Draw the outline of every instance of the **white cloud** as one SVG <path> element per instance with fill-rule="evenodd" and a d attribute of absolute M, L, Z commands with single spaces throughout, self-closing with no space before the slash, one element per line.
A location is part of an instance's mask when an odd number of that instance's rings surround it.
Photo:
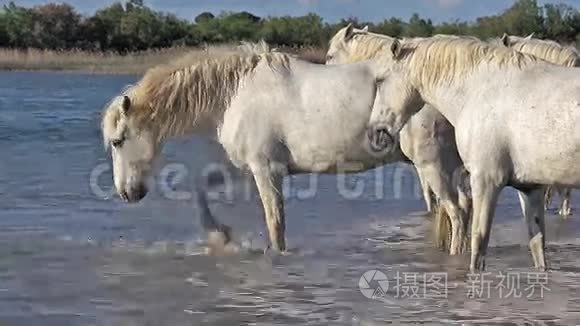
<path fill-rule="evenodd" d="M 303 6 L 315 6 L 320 4 L 324 0 L 297 0 L 298 3 Z M 332 2 L 336 2 L 338 6 L 338 4 L 344 5 L 345 4 L 351 4 L 355 1 L 353 0 L 326 0 L 325 3 Z"/>
<path fill-rule="evenodd" d="M 463 0 L 435 0 L 435 1 L 437 5 L 438 6 L 444 9 L 452 8 L 457 6 L 463 3 Z"/>
<path fill-rule="evenodd" d="M 318 0 L 298 0 L 298 3 L 302 5 L 303 6 L 310 6 L 315 5 L 320 1 Z"/>

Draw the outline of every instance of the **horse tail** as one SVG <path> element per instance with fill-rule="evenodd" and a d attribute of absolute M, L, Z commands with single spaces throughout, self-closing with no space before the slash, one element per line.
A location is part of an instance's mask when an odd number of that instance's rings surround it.
<path fill-rule="evenodd" d="M 451 227 L 450 218 L 446 211 L 444 207 L 438 203 L 434 207 L 432 212 L 433 220 L 433 234 L 436 247 L 437 247 L 446 252 L 449 252 L 451 243 Z"/>

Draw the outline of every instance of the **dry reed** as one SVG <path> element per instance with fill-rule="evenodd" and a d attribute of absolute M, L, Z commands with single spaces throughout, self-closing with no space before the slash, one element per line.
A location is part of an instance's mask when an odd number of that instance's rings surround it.
<path fill-rule="evenodd" d="M 25 50 L 9 49 L 0 49 L 0 70 L 21 70 L 36 71 L 40 70 L 53 71 L 75 71 L 93 73 L 120 74 L 142 74 L 149 68 L 182 56 L 186 53 L 197 52 L 202 53 L 204 48 L 178 47 L 165 49 L 151 50 L 120 55 L 112 52 L 94 52 L 78 50 L 68 50 L 62 51 L 30 49 Z M 304 59 L 318 63 L 324 63 L 325 52 L 321 49 L 313 48 L 283 48 L 279 50 L 293 53 Z"/>

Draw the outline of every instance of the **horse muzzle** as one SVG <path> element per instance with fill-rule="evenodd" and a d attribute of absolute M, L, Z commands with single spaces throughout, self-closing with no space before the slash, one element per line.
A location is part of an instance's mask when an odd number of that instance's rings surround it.
<path fill-rule="evenodd" d="M 377 152 L 383 152 L 390 151 L 394 147 L 395 143 L 395 139 L 389 132 L 386 127 L 382 126 L 372 126 L 374 127 L 369 127 L 367 136 L 369 140 L 369 144 L 372 151 Z"/>
<path fill-rule="evenodd" d="M 129 191 L 125 190 L 119 192 L 120 197 L 125 201 L 128 202 L 132 203 L 137 202 L 143 199 L 146 195 L 148 191 L 146 187 L 144 185 L 140 185 L 138 186 L 130 189 Z"/>

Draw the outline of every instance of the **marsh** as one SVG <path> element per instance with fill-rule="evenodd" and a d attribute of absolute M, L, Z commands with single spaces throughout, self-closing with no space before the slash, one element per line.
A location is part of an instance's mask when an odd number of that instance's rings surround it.
<path fill-rule="evenodd" d="M 0 323 L 34 325 L 130 325 L 134 324 L 209 325 L 255 324 L 316 325 L 378 325 L 390 321 L 424 322 L 433 324 L 466 323 L 511 323 L 534 320 L 554 321 L 559 324 L 576 324 L 580 317 L 580 262 L 578 258 L 580 221 L 574 216 L 562 222 L 551 210 L 546 217 L 550 272 L 544 297 L 525 297 L 530 269 L 526 232 L 516 193 L 506 188 L 501 194 L 488 252 L 489 276 L 519 272 L 522 298 L 500 294 L 496 276 L 489 293 L 482 293 L 482 298 L 466 298 L 470 288 L 467 275 L 468 254 L 452 257 L 432 247 L 429 221 L 420 213 L 426 209 L 412 169 L 404 164 L 389 165 L 381 170 L 347 176 L 345 181 L 334 175 L 318 176 L 315 195 L 303 196 L 310 182 L 310 175 L 293 176 L 287 202 L 287 235 L 289 256 L 265 255 L 261 251 L 268 242 L 259 199 L 254 193 L 247 201 L 243 188 L 236 182 L 232 198 L 221 197 L 210 200 L 212 214 L 231 227 L 243 250 L 238 256 L 216 257 L 203 255 L 206 236 L 200 229 L 198 206 L 186 194 L 193 191 L 195 177 L 213 162 L 223 163 L 221 149 L 199 138 L 178 139 L 167 144 L 157 177 L 170 177 L 169 188 L 185 195 L 174 200 L 165 195 L 166 189 L 156 186 L 141 203 L 128 205 L 107 191 L 114 189 L 108 154 L 103 148 L 99 128 L 102 106 L 126 84 L 134 83 L 138 77 L 49 73 L 13 73 L 0 73 L 0 298 Z M 447 298 L 423 296 L 412 298 L 396 292 L 396 277 L 402 273 L 422 277 L 430 273 L 447 273 Z M 391 283 L 382 300 L 367 299 L 359 290 L 359 278 L 370 269 L 385 272 Z M 343 196 L 338 183 L 363 186 L 359 196 Z M 167 175 L 167 167 L 183 166 L 188 173 L 182 180 Z M 96 172 L 100 193 L 91 187 L 91 177 Z M 183 149 L 195 148 L 196 156 Z M 572 202 L 579 201 L 574 192 Z"/>

